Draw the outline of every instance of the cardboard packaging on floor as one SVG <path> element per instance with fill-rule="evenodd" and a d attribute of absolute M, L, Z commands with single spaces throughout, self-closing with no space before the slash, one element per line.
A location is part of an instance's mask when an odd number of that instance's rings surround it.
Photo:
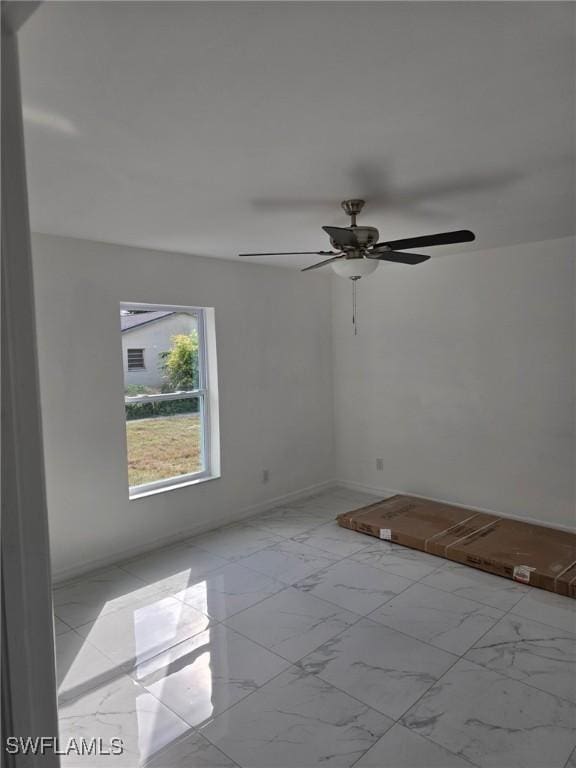
<path fill-rule="evenodd" d="M 571 597 L 576 597 L 576 534 L 521 521 L 513 520 L 486 513 L 411 496 L 397 495 L 380 502 L 338 516 L 338 525 L 388 541 L 416 549 L 526 584 Z"/>

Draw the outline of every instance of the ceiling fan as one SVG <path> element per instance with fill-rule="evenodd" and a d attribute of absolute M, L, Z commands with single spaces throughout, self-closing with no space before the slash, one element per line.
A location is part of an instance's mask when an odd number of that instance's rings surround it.
<path fill-rule="evenodd" d="M 341 206 L 351 219 L 350 227 L 325 226 L 321 228 L 328 234 L 333 251 L 299 252 L 295 251 L 267 253 L 243 253 L 238 256 L 245 257 L 288 255 L 309 255 L 330 256 L 324 260 L 303 269 L 303 272 L 320 268 L 326 265 L 331 265 L 333 270 L 340 276 L 349 278 L 354 281 L 373 272 L 377 268 L 379 261 L 386 261 L 414 265 L 427 261 L 431 256 L 411 253 L 403 253 L 404 249 L 425 248 L 438 245 L 462 243 L 475 240 L 475 234 L 468 230 L 462 230 L 382 242 L 378 242 L 380 232 L 374 227 L 357 225 L 356 218 L 366 204 L 363 199 L 351 199 L 342 201 Z"/>

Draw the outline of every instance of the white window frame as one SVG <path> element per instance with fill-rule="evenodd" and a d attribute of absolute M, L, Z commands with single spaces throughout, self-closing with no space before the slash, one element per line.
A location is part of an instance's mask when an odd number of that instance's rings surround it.
<path fill-rule="evenodd" d="M 216 446 L 212 444 L 213 438 L 218 439 L 218 433 L 213 424 L 213 413 L 217 399 L 214 368 L 216 367 L 215 350 L 208 354 L 207 314 L 212 311 L 207 308 L 192 306 L 146 304 L 121 301 L 120 310 L 168 311 L 193 314 L 197 320 L 198 346 L 198 389 L 186 390 L 163 394 L 124 396 L 124 404 L 198 398 L 202 426 L 201 445 L 201 459 L 203 470 L 176 476 L 135 486 L 129 486 L 129 495 L 131 499 L 219 477 L 219 452 L 215 455 Z"/>

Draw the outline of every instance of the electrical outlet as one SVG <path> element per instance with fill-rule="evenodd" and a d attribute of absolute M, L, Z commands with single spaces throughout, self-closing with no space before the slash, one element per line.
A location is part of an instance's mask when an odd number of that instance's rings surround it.
<path fill-rule="evenodd" d="M 379 471 L 383 471 L 383 458 L 376 458 L 376 470 Z"/>
<path fill-rule="evenodd" d="M 267 469 L 263 469 L 262 472 L 262 482 L 263 484 L 267 484 L 269 481 L 269 470 Z"/>

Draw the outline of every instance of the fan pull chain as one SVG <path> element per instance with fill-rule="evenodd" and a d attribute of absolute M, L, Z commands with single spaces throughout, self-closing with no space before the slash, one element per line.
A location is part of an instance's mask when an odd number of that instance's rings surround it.
<path fill-rule="evenodd" d="M 351 278 L 353 283 L 352 294 L 352 320 L 354 331 L 354 335 L 356 336 L 358 332 L 357 319 L 357 285 L 358 277 Z"/>

